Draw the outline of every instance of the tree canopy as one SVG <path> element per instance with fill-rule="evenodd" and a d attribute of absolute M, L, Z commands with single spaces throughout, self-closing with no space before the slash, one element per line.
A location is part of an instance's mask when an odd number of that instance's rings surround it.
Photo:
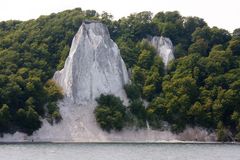
<path fill-rule="evenodd" d="M 20 131 L 30 134 L 41 126 L 40 118 L 47 118 L 50 123 L 61 121 L 61 117 L 56 101 L 62 98 L 62 91 L 51 79 L 55 71 L 61 69 L 68 55 L 72 39 L 84 19 L 98 20 L 106 24 L 109 30 L 111 37 L 118 45 L 123 59 L 131 75 L 131 84 L 126 85 L 125 89 L 130 101 L 126 108 L 119 99 L 111 95 L 102 96 L 97 100 L 99 104 L 95 111 L 97 121 L 103 129 L 109 131 L 113 129 L 120 130 L 131 120 L 140 127 L 145 127 L 145 121 L 149 121 L 150 127 L 157 129 L 162 127 L 162 122 L 168 122 L 173 132 L 180 132 L 187 126 L 200 126 L 216 132 L 220 141 L 226 141 L 234 139 L 240 140 L 240 36 L 239 27 L 231 34 L 226 30 L 215 27 L 209 27 L 203 19 L 196 17 L 183 17 L 178 11 L 168 12 L 160 12 L 154 15 L 148 11 L 133 14 L 115 21 L 112 15 L 106 12 L 100 14 L 93 10 L 82 11 L 81 7 L 46 16 L 41 16 L 37 19 L 23 22 L 14 20 L 0 22 L 0 133 Z M 161 58 L 156 55 L 156 50 L 145 40 L 150 36 L 164 36 L 171 39 L 175 49 L 174 54 L 176 59 L 165 68 Z M 146 105 L 143 101 L 147 101 Z"/>

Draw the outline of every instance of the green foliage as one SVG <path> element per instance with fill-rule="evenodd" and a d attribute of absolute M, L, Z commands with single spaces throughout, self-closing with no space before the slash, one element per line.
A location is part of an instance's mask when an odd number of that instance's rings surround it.
<path fill-rule="evenodd" d="M 10 120 L 11 116 L 10 118 L 9 108 L 5 103 L 0 109 L 0 130 L 1 132 L 5 132 L 8 131 L 9 127 Z"/>
<path fill-rule="evenodd" d="M 48 114 L 52 115 L 54 112 L 58 110 L 57 103 L 55 102 L 51 102 L 47 104 L 47 106 Z"/>
<path fill-rule="evenodd" d="M 160 129 L 162 126 L 162 122 L 166 117 L 165 118 L 166 114 L 166 109 L 164 105 L 165 101 L 164 99 L 160 97 L 157 97 L 153 99 L 146 110 L 147 119 L 150 125 L 153 129 Z"/>
<path fill-rule="evenodd" d="M 48 80 L 44 86 L 44 89 L 47 95 L 48 99 L 48 101 L 53 102 L 59 100 L 57 99 L 62 99 L 63 97 L 62 91 L 60 87 L 59 88 L 53 80 Z"/>
<path fill-rule="evenodd" d="M 207 24 L 203 19 L 196 17 L 188 17 L 184 18 L 184 24 L 185 32 L 186 34 L 190 34 L 190 37 L 191 35 L 197 28 L 201 28 L 205 26 L 207 26 Z"/>
<path fill-rule="evenodd" d="M 210 52 L 205 48 L 205 54 L 190 54 L 184 57 L 181 57 L 171 64 L 171 68 L 168 73 L 163 79 L 161 92 L 152 99 L 147 109 L 147 115 L 149 123 L 152 128 L 162 128 L 162 121 L 167 121 L 171 126 L 171 130 L 174 132 L 180 132 L 185 128 L 186 124 L 196 126 L 202 126 L 207 128 L 216 129 L 219 141 L 232 141 L 234 135 L 238 141 L 239 132 L 238 128 L 239 124 L 239 83 L 238 62 L 237 58 L 234 59 L 232 53 L 225 44 L 221 45 L 217 45 L 213 46 Z"/>
<path fill-rule="evenodd" d="M 132 14 L 126 18 L 125 17 L 118 20 L 116 27 L 118 27 L 118 34 L 115 36 L 118 37 L 129 38 L 134 41 L 136 42 L 140 40 L 142 40 L 142 38 L 144 38 L 148 35 L 155 35 L 157 31 L 157 27 L 152 23 L 152 13 L 147 11 L 143 12 L 141 12 L 136 14 Z"/>
<path fill-rule="evenodd" d="M 61 121 L 62 119 L 61 115 L 59 111 L 59 109 L 56 102 L 48 102 L 47 106 L 46 104 L 47 111 L 46 115 L 47 119 L 49 122 L 49 123 L 53 124 L 55 122 L 57 123 Z"/>
<path fill-rule="evenodd" d="M 132 83 L 133 84 L 126 84 L 124 87 L 125 90 L 128 98 L 133 101 L 134 100 L 139 99 L 141 94 L 140 90 L 139 89 L 137 85 L 136 87 L 136 85 Z"/>
<path fill-rule="evenodd" d="M 36 130 L 40 128 L 41 126 L 41 120 L 40 122 L 38 113 L 32 108 L 30 107 L 29 106 L 27 110 L 23 109 L 19 109 L 16 114 L 16 119 L 17 117 L 19 127 L 21 127 L 21 129 L 20 130 L 30 135 Z"/>
<path fill-rule="evenodd" d="M 145 50 L 143 50 L 139 56 L 138 61 L 138 66 L 142 67 L 140 68 L 148 69 L 150 68 L 153 62 L 153 56 L 154 58 L 153 54 L 150 53 L 152 52 Z"/>
<path fill-rule="evenodd" d="M 121 130 L 129 121 L 127 114 L 130 114 L 139 127 L 145 127 L 146 119 L 152 128 L 160 129 L 164 121 L 168 122 L 174 132 L 181 132 L 187 125 L 200 126 L 216 130 L 219 140 L 227 141 L 235 139 L 239 141 L 240 137 L 240 68 L 239 29 L 234 30 L 232 37 L 226 30 L 215 27 L 209 27 L 203 19 L 196 17 L 182 17 L 177 11 L 169 12 L 160 12 L 153 16 L 151 12 L 140 12 L 115 21 L 111 14 L 104 12 L 100 14 L 93 10 L 84 11 L 79 8 L 45 16 L 41 16 L 37 19 L 24 22 L 18 21 L 12 21 L 0 22 L 0 133 L 22 131 L 30 134 L 41 126 L 40 117 L 47 117 L 52 122 L 57 122 L 62 119 L 56 101 L 62 98 L 62 90 L 50 79 L 55 71 L 61 69 L 69 52 L 72 39 L 84 19 L 100 20 L 107 25 L 112 39 L 118 44 L 123 58 L 131 75 L 132 84 L 124 86 L 130 102 L 129 108 L 124 107 L 120 99 L 110 95 L 97 98 L 98 106 L 95 111 L 97 121 L 102 128 L 108 131 L 114 130 Z M 170 38 L 174 44 L 176 60 L 173 61 L 165 68 L 161 59 L 157 56 L 154 48 L 147 42 L 148 36 L 164 36 Z M 149 102 L 149 106 L 145 109 L 141 101 L 143 98 Z"/>
<path fill-rule="evenodd" d="M 137 65 L 142 68 L 145 69 L 150 69 L 150 68 L 152 65 L 154 61 L 154 58 L 156 54 L 155 48 L 152 46 L 150 44 L 147 40 L 143 39 L 145 40 L 143 40 L 139 43 L 137 45 L 138 49 L 139 47 L 140 53 L 138 57 Z"/>
<path fill-rule="evenodd" d="M 42 16 L 35 20 L 30 20 L 25 22 L 13 21 L 0 22 L 0 102 L 0 106 L 8 105 L 10 118 L 9 123 L 4 123 L 4 126 L 0 125 L 0 132 L 14 132 L 18 130 L 31 134 L 32 132 L 40 127 L 39 116 L 43 118 L 47 115 L 44 110 L 44 105 L 49 103 L 56 102 L 57 100 L 62 98 L 61 90 L 53 81 L 49 80 L 53 75 L 56 70 L 62 68 L 69 51 L 72 39 L 84 19 L 98 19 L 98 14 L 94 11 L 82 11 L 79 7 L 73 10 L 69 10 L 56 14 L 52 14 L 48 16 Z M 56 112 L 51 113 L 51 116 L 56 117 L 60 117 L 58 114 L 56 108 Z M 22 118 L 18 119 L 18 111 Z"/>
<path fill-rule="evenodd" d="M 224 126 L 222 122 L 219 122 L 217 126 L 217 137 L 218 141 L 231 141 L 231 138 L 229 134 L 230 134 L 230 131 L 226 128 Z"/>
<path fill-rule="evenodd" d="M 188 53 L 187 52 L 184 48 L 184 46 L 180 43 L 178 43 L 175 47 L 174 52 L 175 58 L 179 58 L 184 56 Z"/>
<path fill-rule="evenodd" d="M 232 51 L 233 55 L 239 56 L 240 54 L 240 39 L 234 39 L 230 41 L 229 44 L 228 48 Z"/>
<path fill-rule="evenodd" d="M 62 117 L 59 111 L 57 110 L 53 112 L 52 115 L 52 116 L 56 123 L 60 122 L 62 119 Z"/>
<path fill-rule="evenodd" d="M 137 66 L 134 66 L 132 70 L 132 78 L 134 83 L 142 89 L 143 86 L 145 81 L 146 76 L 145 74 L 145 70 Z"/>
<path fill-rule="evenodd" d="M 143 88 L 143 95 L 147 100 L 151 100 L 154 96 L 154 93 L 156 92 L 154 92 L 156 89 L 154 85 L 152 84 L 150 85 L 145 85 Z"/>
<path fill-rule="evenodd" d="M 198 53 L 202 55 L 203 56 L 207 56 L 208 43 L 207 45 L 206 41 L 205 43 L 203 39 L 199 39 L 194 43 L 192 43 L 188 49 L 188 53 L 190 54 L 191 53 Z"/>
<path fill-rule="evenodd" d="M 102 129 L 107 131 L 110 132 L 111 130 L 115 130 L 120 131 L 124 126 L 126 122 L 126 111 L 125 113 L 126 108 L 122 103 L 121 99 L 112 95 L 105 95 L 101 94 L 99 98 L 96 99 L 97 103 L 98 101 L 98 105 L 96 108 L 94 112 L 95 114 L 96 120 Z"/>
<path fill-rule="evenodd" d="M 140 119 L 145 120 L 146 118 L 145 106 L 144 108 L 143 103 L 143 102 L 139 100 L 134 100 L 134 102 L 133 100 L 129 106 L 130 112 L 134 115 Z"/>
<path fill-rule="evenodd" d="M 127 68 L 131 68 L 132 67 L 137 63 L 138 55 L 139 55 L 138 50 L 135 46 L 136 44 L 130 39 L 125 40 L 124 38 L 119 38 L 118 40 L 117 38 L 117 43 L 119 48 L 121 51 L 121 55 L 123 59 L 127 66 Z"/>
<path fill-rule="evenodd" d="M 202 27 L 204 28 L 197 28 L 192 34 L 192 39 L 195 43 L 198 39 L 203 39 L 208 45 L 208 51 L 215 45 L 220 44 L 224 44 L 228 42 L 231 38 L 231 36 L 229 32 L 223 29 L 220 29 L 216 27 L 211 28 L 207 26 Z"/>
<path fill-rule="evenodd" d="M 139 55 L 137 64 L 133 67 L 132 72 L 132 80 L 134 84 L 138 87 L 141 92 L 141 95 L 148 100 L 151 100 L 156 94 L 160 92 L 162 79 L 161 78 L 164 74 L 164 65 L 161 58 L 156 55 L 156 52 L 154 48 L 150 44 L 150 43 L 145 40 L 142 40 L 141 42 L 137 44 L 137 46 L 141 52 Z"/>
<path fill-rule="evenodd" d="M 238 28 L 234 30 L 233 33 L 233 37 L 237 37 L 235 38 L 240 37 L 240 28 Z"/>
<path fill-rule="evenodd" d="M 153 23 L 157 26 L 160 34 L 166 37 L 168 37 L 172 40 L 174 44 L 180 43 L 182 39 L 181 37 L 184 31 L 183 21 L 183 17 L 176 11 L 172 11 L 174 12 L 160 12 L 155 15 L 153 19 Z"/>
<path fill-rule="evenodd" d="M 235 137 L 236 141 L 238 141 L 239 143 L 240 139 L 240 133 L 237 133 Z"/>
<path fill-rule="evenodd" d="M 137 100 L 131 101 L 130 105 L 128 107 L 130 112 L 133 116 L 133 119 L 136 121 L 134 122 L 137 127 L 146 127 L 146 111 L 142 101 L 138 99 Z"/>

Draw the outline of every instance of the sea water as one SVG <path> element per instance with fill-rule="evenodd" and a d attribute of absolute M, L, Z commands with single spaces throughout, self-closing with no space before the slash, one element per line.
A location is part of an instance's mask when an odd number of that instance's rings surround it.
<path fill-rule="evenodd" d="M 202 144 L 164 143 L 97 143 L 31 143 L 27 144 L 0 144 L 0 160 L 240 160 L 240 145 L 234 144 Z"/>

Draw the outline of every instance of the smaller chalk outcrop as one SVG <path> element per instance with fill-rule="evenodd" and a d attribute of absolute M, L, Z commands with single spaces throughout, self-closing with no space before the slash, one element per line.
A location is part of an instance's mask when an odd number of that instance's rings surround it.
<path fill-rule="evenodd" d="M 171 60 L 175 59 L 174 56 L 174 48 L 172 43 L 170 39 L 165 37 L 161 37 L 155 36 L 151 38 L 150 39 L 150 43 L 156 48 L 157 52 L 157 53 L 162 59 L 165 66 L 166 67 Z"/>

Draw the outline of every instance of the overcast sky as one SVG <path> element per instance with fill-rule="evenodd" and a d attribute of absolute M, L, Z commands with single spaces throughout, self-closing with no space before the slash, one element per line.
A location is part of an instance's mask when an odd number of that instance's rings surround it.
<path fill-rule="evenodd" d="M 13 19 L 24 20 L 33 19 L 37 18 L 41 15 L 47 15 L 54 12 L 54 13 L 69 9 L 80 7 L 84 10 L 89 9 L 93 9 L 99 12 L 105 11 L 113 14 L 114 18 L 117 19 L 121 17 L 126 16 L 132 13 L 143 11 L 150 11 L 154 13 L 161 11 L 172 11 L 177 10 L 184 16 L 197 16 L 205 19 L 206 22 L 211 26 L 215 26 L 229 30 L 231 32 L 235 29 L 240 27 L 240 0 L 0 0 L 0 21 Z"/>

